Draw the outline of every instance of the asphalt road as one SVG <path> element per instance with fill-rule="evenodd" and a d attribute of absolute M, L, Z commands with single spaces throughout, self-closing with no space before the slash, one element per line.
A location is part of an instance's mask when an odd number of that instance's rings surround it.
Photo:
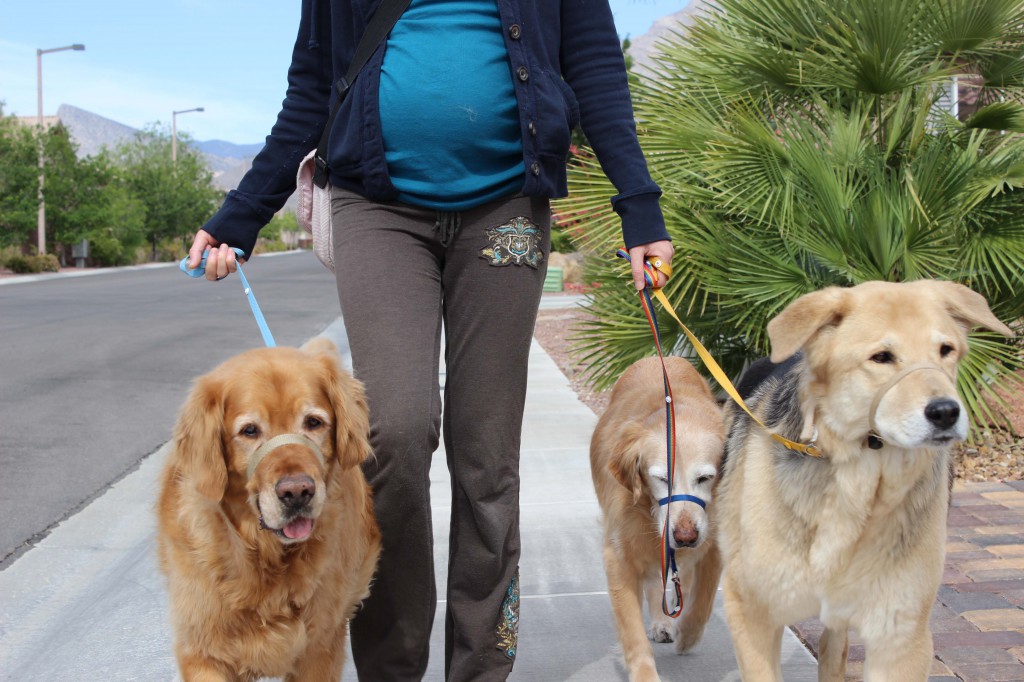
<path fill-rule="evenodd" d="M 177 411 L 193 379 L 233 354 L 264 344 L 237 276 L 215 283 L 188 278 L 175 267 L 165 265 L 38 277 L 0 280 L 0 473 L 6 489 L 0 496 L 0 569 L 4 567 L 43 537 L 58 522 L 82 508 L 169 439 Z M 324 330 L 340 314 L 333 276 L 308 252 L 260 256 L 243 267 L 278 345 L 297 345 Z"/>

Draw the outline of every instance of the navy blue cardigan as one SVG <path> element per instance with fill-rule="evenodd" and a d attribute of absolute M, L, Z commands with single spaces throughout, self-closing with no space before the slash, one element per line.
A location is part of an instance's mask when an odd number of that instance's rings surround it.
<path fill-rule="evenodd" d="M 661 192 L 650 175 L 638 141 L 621 49 L 607 0 L 497 0 L 511 65 L 522 130 L 525 177 L 522 193 L 526 195 L 553 198 L 567 196 L 566 161 L 572 128 L 579 123 L 618 194 L 610 201 L 621 219 L 627 248 L 668 238 L 658 201 Z M 289 71 L 287 93 L 280 112 L 265 145 L 238 186 L 228 194 L 222 208 L 203 226 L 214 238 L 251 254 L 259 231 L 284 204 L 295 188 L 295 174 L 302 157 L 317 144 L 328 117 L 333 83 L 343 76 L 369 19 L 381 0 L 303 0 L 301 21 Z M 378 201 L 394 201 L 397 193 L 388 176 L 380 130 L 377 92 L 384 46 L 377 50 L 346 97 L 330 133 L 328 157 L 332 183 Z"/>

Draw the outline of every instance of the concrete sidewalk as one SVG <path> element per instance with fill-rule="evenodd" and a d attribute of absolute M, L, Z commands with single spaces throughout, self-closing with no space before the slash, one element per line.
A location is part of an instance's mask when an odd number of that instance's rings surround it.
<path fill-rule="evenodd" d="M 58 526 L 48 537 L 0 573 L 0 680 L 15 682 L 82 680 L 177 680 L 168 624 L 166 591 L 155 564 L 153 503 L 165 449 L 160 450 L 81 512 Z M 590 480 L 588 448 L 596 417 L 576 396 L 568 381 L 535 341 L 532 351 L 522 453 L 522 595 L 519 655 L 511 680 L 547 682 L 624 682 L 627 678 L 619 656 L 601 559 L 598 508 Z M 704 638 L 693 653 L 679 657 L 671 644 L 654 645 L 659 671 L 664 680 L 715 681 L 739 679 L 720 600 Z M 449 482 L 443 452 L 436 453 L 430 479 L 438 486 L 433 504 L 438 592 L 443 596 L 449 513 L 447 497 Z M 784 640 L 784 667 L 787 681 L 817 680 L 815 660 L 787 628 Z M 425 680 L 443 680 L 443 601 L 438 609 L 432 641 L 432 660 Z M 343 343 L 344 329 L 339 321 L 323 333 Z M 553 305 L 572 304 L 572 299 L 559 297 Z M 343 679 L 356 679 L 350 664 Z"/>

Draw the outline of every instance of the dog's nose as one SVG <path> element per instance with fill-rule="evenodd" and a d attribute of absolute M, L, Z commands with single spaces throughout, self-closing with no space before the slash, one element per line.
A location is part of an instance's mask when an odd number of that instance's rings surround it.
<path fill-rule="evenodd" d="M 289 508 L 300 508 L 308 504 L 315 492 L 315 483 L 309 475 L 295 475 L 285 477 L 279 480 L 275 487 L 275 491 L 282 504 Z"/>
<path fill-rule="evenodd" d="M 929 422 L 938 427 L 945 429 L 952 427 L 958 420 L 960 413 L 960 407 L 957 401 L 947 398 L 943 398 L 930 401 L 925 408 L 925 416 Z"/>
<path fill-rule="evenodd" d="M 673 539 L 677 547 L 690 547 L 696 545 L 699 537 L 699 533 L 695 525 L 689 522 L 676 524 L 673 528 Z"/>

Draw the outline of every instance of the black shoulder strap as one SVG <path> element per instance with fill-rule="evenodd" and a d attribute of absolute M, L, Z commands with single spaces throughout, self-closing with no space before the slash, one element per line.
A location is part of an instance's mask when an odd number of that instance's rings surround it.
<path fill-rule="evenodd" d="M 330 111 L 329 117 L 319 142 L 315 159 L 316 167 L 313 180 L 320 187 L 326 186 L 327 180 L 326 149 L 329 135 L 341 103 L 351 85 L 374 52 L 394 26 L 409 4 L 411 0 L 381 0 L 355 50 L 352 61 L 344 77 L 335 84 L 334 89 L 336 96 Z"/>

